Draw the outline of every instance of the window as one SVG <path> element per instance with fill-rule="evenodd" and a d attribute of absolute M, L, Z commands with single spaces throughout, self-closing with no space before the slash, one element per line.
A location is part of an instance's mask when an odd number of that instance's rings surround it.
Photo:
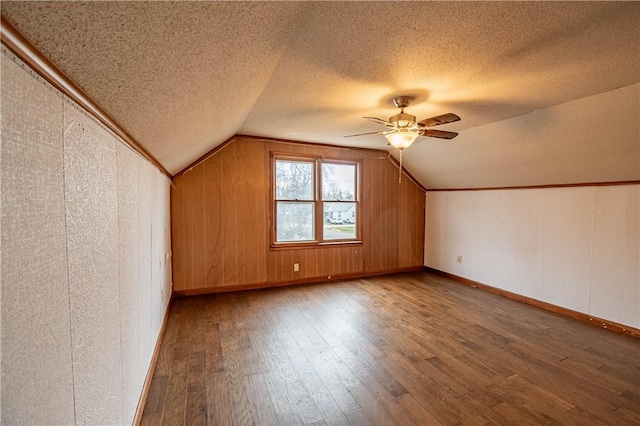
<path fill-rule="evenodd" d="M 276 241 L 310 241 L 315 239 L 314 224 L 315 184 L 314 161 L 308 161 L 280 160 L 276 158 L 275 167 L 276 228 Z"/>
<path fill-rule="evenodd" d="M 358 242 L 359 237 L 359 207 L 358 184 L 359 163 L 355 161 L 332 160 L 308 156 L 293 156 L 274 154 L 272 158 L 273 168 L 273 235 L 272 240 L 273 246 L 298 244 L 303 245 Z"/>

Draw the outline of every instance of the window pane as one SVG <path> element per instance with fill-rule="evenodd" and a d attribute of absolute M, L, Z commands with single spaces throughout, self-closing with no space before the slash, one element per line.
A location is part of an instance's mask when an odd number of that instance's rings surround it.
<path fill-rule="evenodd" d="M 276 200 L 314 200 L 313 181 L 313 162 L 311 162 L 276 160 Z"/>
<path fill-rule="evenodd" d="M 334 200 L 355 201 L 355 188 L 356 164 L 341 164 L 323 163 L 322 168 L 322 196 L 323 200 Z"/>
<path fill-rule="evenodd" d="M 323 205 L 323 239 L 327 240 L 352 239 L 356 239 L 356 203 L 352 202 L 343 203 L 331 202 L 325 202 Z"/>
<path fill-rule="evenodd" d="M 307 241 L 314 240 L 314 203 L 284 202 L 277 202 L 277 234 L 276 241 Z"/>

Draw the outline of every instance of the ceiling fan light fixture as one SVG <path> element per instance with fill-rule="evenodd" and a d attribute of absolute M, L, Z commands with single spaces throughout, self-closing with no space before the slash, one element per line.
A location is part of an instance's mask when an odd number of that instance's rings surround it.
<path fill-rule="evenodd" d="M 400 130 L 400 131 L 389 133 L 384 136 L 389 142 L 390 145 L 397 149 L 402 150 L 409 147 L 416 139 L 419 135 L 419 133 L 414 132 L 407 130 Z"/>
<path fill-rule="evenodd" d="M 374 134 L 383 134 L 391 146 L 400 150 L 400 158 L 402 158 L 402 151 L 412 145 L 418 136 L 425 136 L 442 139 L 452 139 L 458 135 L 458 133 L 445 131 L 433 130 L 430 127 L 459 121 L 460 117 L 452 113 L 448 113 L 428 118 L 417 122 L 415 116 L 404 112 L 404 108 L 410 105 L 414 98 L 410 96 L 398 96 L 393 99 L 394 106 L 400 108 L 400 112 L 390 117 L 388 121 L 374 117 L 364 117 L 364 118 L 385 126 L 387 130 L 378 132 L 370 132 L 344 136 L 347 137 L 360 136 Z"/>

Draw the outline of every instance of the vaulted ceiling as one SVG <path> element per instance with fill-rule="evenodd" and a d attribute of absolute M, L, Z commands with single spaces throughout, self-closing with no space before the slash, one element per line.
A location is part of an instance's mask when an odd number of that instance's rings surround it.
<path fill-rule="evenodd" d="M 640 87 L 640 3 L 632 2 L 77 2 L 2 2 L 2 12 L 35 46 L 98 103 L 173 174 L 236 133 L 348 146 L 387 149 L 384 137 L 376 135 L 344 139 L 343 135 L 381 130 L 362 116 L 374 116 L 386 119 L 397 112 L 390 99 L 398 95 L 413 95 L 417 100 L 406 110 L 420 119 L 452 111 L 463 120 L 437 128 L 461 133 L 458 138 L 448 141 L 421 137 L 405 154 L 406 166 L 424 185 L 431 188 L 527 185 L 640 179 L 640 147 L 638 127 Z M 626 113 L 602 120 L 614 121 L 610 138 L 588 137 L 607 122 L 570 120 L 559 127 L 552 120 L 580 116 L 572 113 L 604 104 L 610 98 Z M 537 127 L 559 128 L 551 135 Z"/>

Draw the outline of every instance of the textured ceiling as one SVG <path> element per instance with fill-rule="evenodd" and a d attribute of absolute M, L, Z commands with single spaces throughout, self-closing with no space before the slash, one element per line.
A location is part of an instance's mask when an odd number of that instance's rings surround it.
<path fill-rule="evenodd" d="M 532 155 L 509 144 L 510 131 L 496 122 L 640 82 L 640 3 L 634 2 L 193 2 L 2 2 L 2 13 L 48 57 L 124 127 L 173 174 L 235 133 L 344 145 L 386 149 L 385 139 L 377 135 L 345 139 L 342 135 L 380 130 L 361 116 L 388 117 L 396 112 L 389 99 L 402 93 L 416 96 L 416 102 L 406 110 L 420 119 L 447 112 L 459 114 L 463 120 L 440 128 L 462 133 L 453 142 L 422 138 L 405 154 L 406 165 L 427 187 L 501 186 L 607 180 L 622 175 L 622 180 L 640 179 L 640 149 L 627 141 L 608 141 L 614 156 L 631 158 L 623 168 L 631 173 L 595 173 L 586 177 L 581 172 L 603 155 L 597 147 L 586 151 L 586 163 L 557 165 L 569 171 L 549 181 L 548 164 L 558 153 L 541 144 L 542 155 Z M 479 173 L 504 164 L 520 167 L 483 181 Z M 624 99 L 639 100 L 638 88 Z M 520 163 L 527 153 L 530 163 L 523 169 Z M 567 142 L 566 150 L 575 149 L 575 142 Z M 516 172 L 527 169 L 526 179 Z M 469 154 L 475 150 L 483 150 L 481 155 Z"/>

